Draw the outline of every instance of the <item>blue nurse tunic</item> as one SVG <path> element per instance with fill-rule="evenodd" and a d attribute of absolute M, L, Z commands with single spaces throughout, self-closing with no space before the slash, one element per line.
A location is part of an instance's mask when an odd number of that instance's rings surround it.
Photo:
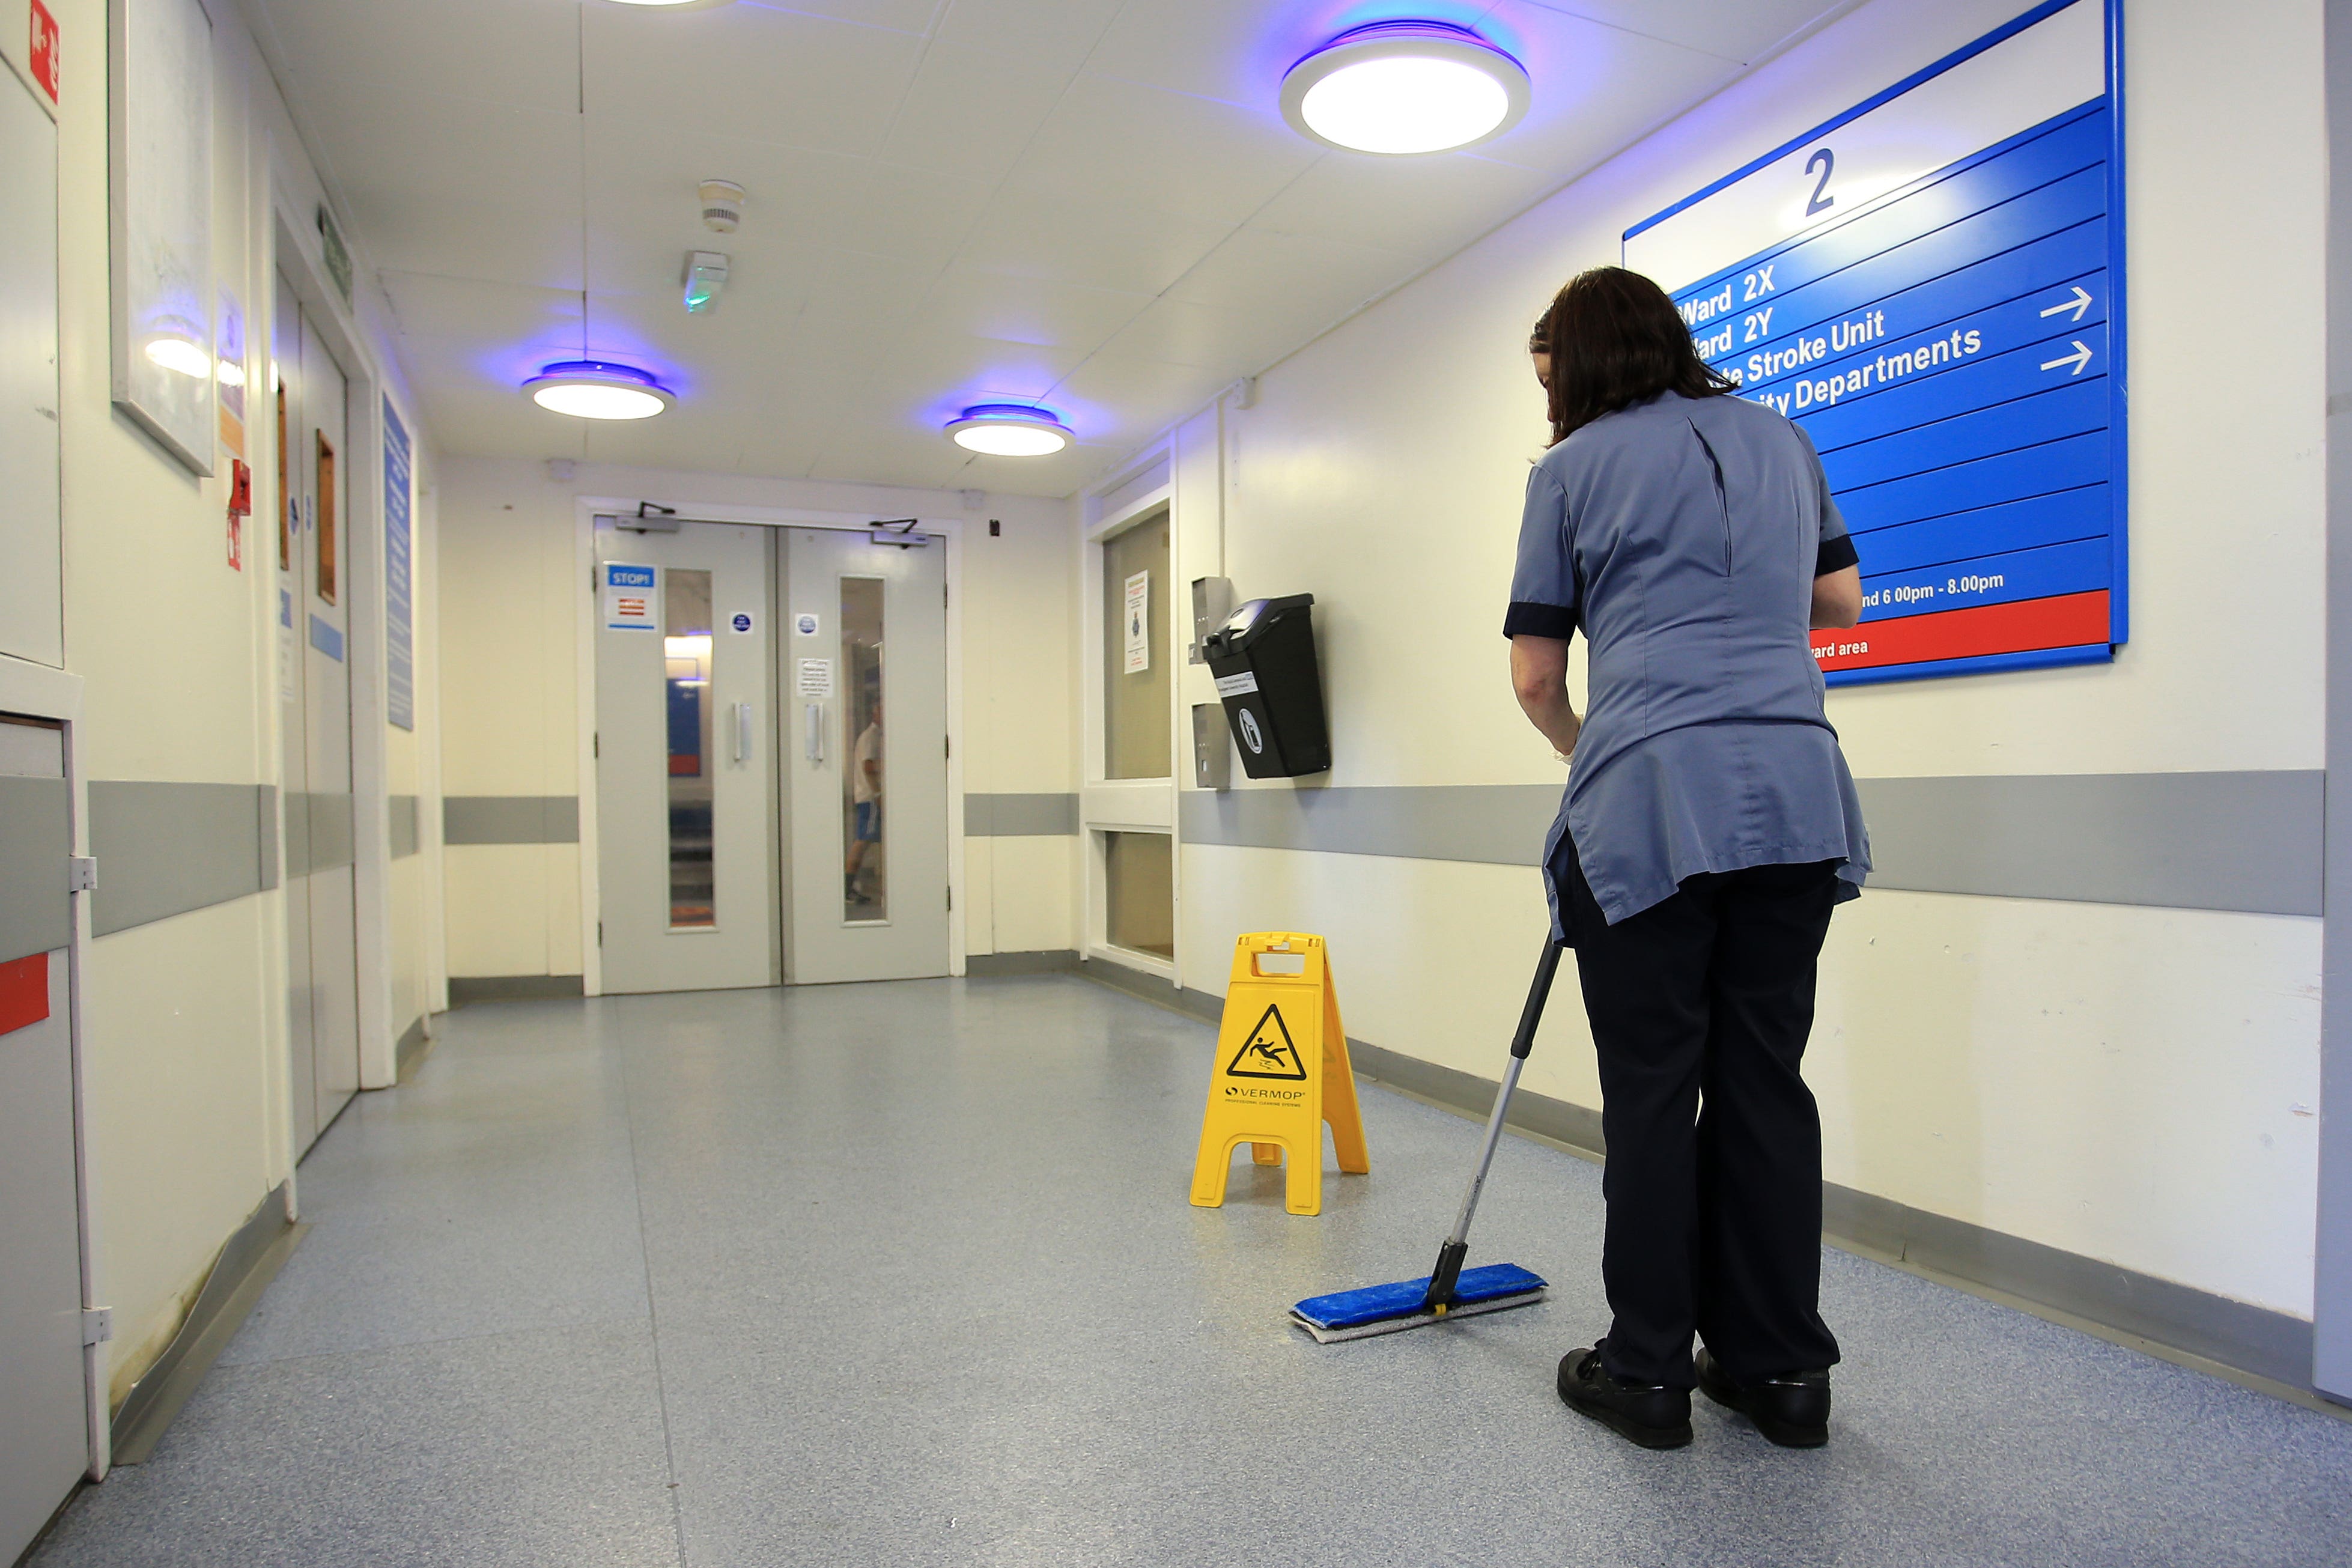
<path fill-rule="evenodd" d="M 1669 392 L 1595 420 L 1549 449 L 1530 473 L 1505 633 L 1568 639 L 1580 627 L 1589 639 L 1588 706 L 1560 810 L 1547 842 L 1545 862 L 1556 937 L 1566 940 L 1559 883 L 1572 853 L 1611 925 L 1671 897 L 1685 877 L 1771 864 L 1836 861 L 1842 900 L 1856 897 L 1871 862 L 1857 794 L 1824 708 L 1824 684 L 1809 639 L 1813 580 L 1858 559 L 1809 438 L 1779 412 L 1733 395 L 1695 399 Z"/>

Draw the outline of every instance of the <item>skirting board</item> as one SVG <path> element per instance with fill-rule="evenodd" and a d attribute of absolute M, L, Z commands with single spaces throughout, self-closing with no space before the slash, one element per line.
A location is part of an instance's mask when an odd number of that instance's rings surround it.
<path fill-rule="evenodd" d="M 1830 1244 L 1961 1286 L 1976 1288 L 2298 1391 L 2311 1388 L 2313 1324 L 2301 1319 L 1903 1205 L 1874 1194 L 1824 1183 L 1824 1237 Z M 1498 1083 L 1350 1037 L 1349 1050 L 1360 1076 L 1481 1120 L 1490 1111 Z M 1605 1152 L 1599 1111 L 1522 1089 L 1513 1098 L 1510 1126 L 1599 1158 Z M 1223 1015 L 1220 998 L 1097 959 L 1073 967 L 1080 976 L 1213 1023 Z"/>
<path fill-rule="evenodd" d="M 1079 955 L 1073 950 L 1044 950 L 967 955 L 966 974 L 972 978 L 1075 972 L 1079 968 Z"/>
<path fill-rule="evenodd" d="M 286 1217 L 286 1188 L 281 1183 L 228 1239 L 183 1324 L 164 1351 L 133 1385 L 113 1415 L 110 1428 L 111 1462 L 118 1467 L 142 1463 L 247 1317 L 254 1305 L 308 1228 Z"/>
<path fill-rule="evenodd" d="M 576 999 L 584 995 L 583 975 L 472 976 L 468 977 L 451 976 L 448 981 L 450 1006 L 454 1008 L 472 1003 L 491 1001 Z"/>
<path fill-rule="evenodd" d="M 410 1082 L 416 1069 L 432 1047 L 433 1038 L 426 1028 L 427 1019 L 421 1016 L 407 1025 L 395 1046 L 395 1084 L 404 1086 Z"/>

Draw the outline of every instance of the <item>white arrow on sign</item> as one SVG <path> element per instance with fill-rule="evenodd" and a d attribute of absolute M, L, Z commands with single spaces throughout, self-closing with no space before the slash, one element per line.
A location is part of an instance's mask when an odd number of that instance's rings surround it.
<path fill-rule="evenodd" d="M 2077 339 L 2071 343 L 2074 353 L 2043 363 L 2039 367 L 2044 372 L 2070 364 L 2074 367 L 2070 374 L 2078 376 L 2093 357 L 2093 350 Z"/>
<path fill-rule="evenodd" d="M 2087 310 L 2094 302 L 2094 297 L 2076 284 L 2073 289 L 2074 298 L 2042 310 L 2039 315 L 2045 318 L 2072 310 L 2074 322 L 2079 324 Z"/>

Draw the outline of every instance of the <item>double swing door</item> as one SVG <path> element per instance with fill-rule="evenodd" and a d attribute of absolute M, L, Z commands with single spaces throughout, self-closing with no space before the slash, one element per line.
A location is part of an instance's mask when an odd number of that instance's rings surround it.
<path fill-rule="evenodd" d="M 949 968 L 943 542 L 877 543 L 867 531 L 691 522 L 644 532 L 600 519 L 595 538 L 598 926 L 604 992 L 641 993 L 944 975 Z"/>
<path fill-rule="evenodd" d="M 277 278 L 271 359 L 277 439 L 277 539 L 261 542 L 277 561 L 278 674 L 282 713 L 284 854 L 294 1147 L 298 1155 L 310 1145 L 359 1089 L 351 689 L 347 654 L 349 586 L 344 567 L 348 547 L 347 378 L 302 309 L 289 281 Z"/>

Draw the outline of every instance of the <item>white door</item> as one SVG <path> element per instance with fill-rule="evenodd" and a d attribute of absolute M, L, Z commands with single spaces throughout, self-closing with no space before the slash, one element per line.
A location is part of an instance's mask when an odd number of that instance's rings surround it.
<path fill-rule="evenodd" d="M 635 532 L 600 522 L 596 537 L 597 696 L 596 769 L 603 990 L 613 994 L 766 986 L 778 980 L 771 639 L 772 529 L 687 522 L 673 532 Z"/>
<path fill-rule="evenodd" d="M 289 1011 L 295 1150 L 305 1151 L 359 1089 L 348 592 L 347 380 L 282 275 L 277 280 L 272 346 L 273 398 L 278 429 L 277 514 L 277 559 L 286 847 L 282 870 L 288 913 Z"/>
<path fill-rule="evenodd" d="M 782 705 L 792 869 L 787 973 L 797 984 L 938 976 L 948 973 L 948 836 L 944 542 L 934 538 L 907 546 L 875 543 L 866 531 L 788 529 L 782 597 L 785 612 Z"/>
<path fill-rule="evenodd" d="M 0 1561 L 14 1561 L 72 1489 L 88 1461 L 80 1312 L 83 1299 L 75 1164 L 74 1086 L 68 1004 L 69 906 L 62 889 L 69 840 L 62 735 L 55 723 L 0 716 Z"/>

